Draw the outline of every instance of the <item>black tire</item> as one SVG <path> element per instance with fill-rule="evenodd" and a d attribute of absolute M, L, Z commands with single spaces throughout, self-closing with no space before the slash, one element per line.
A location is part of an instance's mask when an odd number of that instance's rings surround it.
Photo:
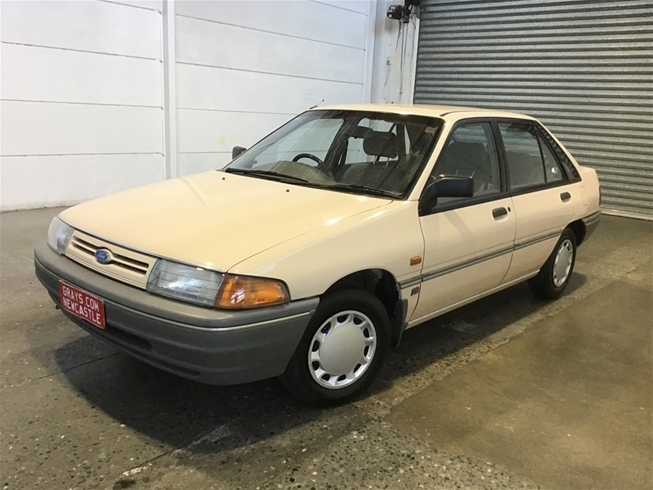
<path fill-rule="evenodd" d="M 556 299 L 560 297 L 567 286 L 572 275 L 575 263 L 577 247 L 575 233 L 570 229 L 565 229 L 559 239 L 551 254 L 537 275 L 528 280 L 528 284 L 531 290 L 536 296 L 549 299 Z M 572 254 L 570 270 L 562 283 L 556 284 L 554 276 L 555 264 L 556 257 L 563 244 L 567 247 L 570 245 Z"/>
<path fill-rule="evenodd" d="M 280 377 L 283 386 L 295 397 L 305 403 L 313 405 L 324 405 L 348 402 L 364 391 L 373 381 L 377 375 L 389 350 L 390 344 L 390 323 L 387 312 L 379 299 L 367 292 L 355 289 L 333 292 L 322 299 L 284 373 Z M 315 336 L 319 329 L 324 329 L 325 322 L 339 313 L 349 311 L 360 312 L 370 320 L 376 333 L 376 344 L 369 364 L 359 377 L 346 386 L 331 389 L 321 386 L 311 373 L 308 360 L 309 353 L 315 350 Z"/>

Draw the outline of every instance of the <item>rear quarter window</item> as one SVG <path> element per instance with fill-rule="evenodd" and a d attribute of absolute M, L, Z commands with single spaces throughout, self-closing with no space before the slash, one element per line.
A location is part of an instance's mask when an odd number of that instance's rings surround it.
<path fill-rule="evenodd" d="M 537 125 L 540 135 L 547 143 L 552 150 L 570 180 L 579 180 L 580 176 L 578 171 L 565 152 L 558 144 L 548 131 L 539 123 Z"/>

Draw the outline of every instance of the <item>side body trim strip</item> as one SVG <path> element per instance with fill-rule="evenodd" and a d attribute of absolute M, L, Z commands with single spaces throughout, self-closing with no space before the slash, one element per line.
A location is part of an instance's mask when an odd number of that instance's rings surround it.
<path fill-rule="evenodd" d="M 481 256 L 466 260 L 450 266 L 429 272 L 400 282 L 399 285 L 401 290 L 418 284 L 421 282 L 430 280 L 483 262 L 526 247 L 557 237 L 561 234 L 563 230 L 548 233 L 513 245 Z"/>
<path fill-rule="evenodd" d="M 506 254 L 512 252 L 513 248 L 512 246 L 503 249 L 470 259 L 460 263 L 444 268 L 426 273 L 422 275 L 422 280 L 429 280 L 474 265 Z"/>
<path fill-rule="evenodd" d="M 560 230 L 550 233 L 521 242 L 514 245 L 514 250 L 518 250 L 540 242 L 548 240 L 552 238 L 556 238 L 561 234 L 563 230 Z"/>

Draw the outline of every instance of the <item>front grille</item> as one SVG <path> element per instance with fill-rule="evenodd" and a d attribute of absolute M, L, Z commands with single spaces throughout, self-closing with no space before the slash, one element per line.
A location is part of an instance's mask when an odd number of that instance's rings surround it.
<path fill-rule="evenodd" d="M 132 259 L 128 257 L 118 254 L 112 254 L 112 263 L 119 267 L 122 267 L 131 271 L 145 275 L 149 269 L 149 264 L 141 261 Z M 100 248 L 107 248 L 106 246 L 98 247 L 95 245 L 78 237 L 73 237 L 71 240 L 71 245 L 84 253 L 86 253 L 95 259 L 95 253 Z"/>
<path fill-rule="evenodd" d="M 66 250 L 66 256 L 91 269 L 114 279 L 140 288 L 145 289 L 149 272 L 156 262 L 156 258 L 145 255 L 85 234 L 76 230 L 73 234 Z M 100 248 L 108 251 L 110 259 L 106 264 L 98 262 L 95 255 Z"/>

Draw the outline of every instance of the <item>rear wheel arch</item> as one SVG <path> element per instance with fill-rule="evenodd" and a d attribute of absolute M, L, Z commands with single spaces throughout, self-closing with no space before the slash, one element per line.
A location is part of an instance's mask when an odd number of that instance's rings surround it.
<path fill-rule="evenodd" d="M 575 263 L 577 247 L 576 233 L 568 226 L 561 234 L 551 254 L 540 270 L 537 275 L 528 280 L 529 289 L 537 296 L 548 299 L 556 299 L 560 297 L 566 288 L 572 275 Z"/>
<path fill-rule="evenodd" d="M 582 220 L 576 220 L 568 225 L 567 228 L 573 231 L 576 239 L 576 246 L 579 246 L 584 240 L 586 233 L 586 226 Z"/>

